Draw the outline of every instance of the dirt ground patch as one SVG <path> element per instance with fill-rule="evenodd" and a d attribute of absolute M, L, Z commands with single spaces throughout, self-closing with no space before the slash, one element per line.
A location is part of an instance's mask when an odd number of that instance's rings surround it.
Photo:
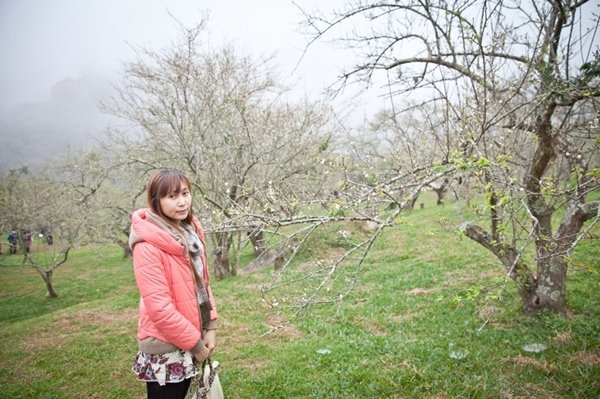
<path fill-rule="evenodd" d="M 301 331 L 290 325 L 289 321 L 282 315 L 277 313 L 273 313 L 268 316 L 266 323 L 270 330 L 272 335 L 275 337 L 287 340 L 292 340 L 303 337 L 304 334 Z"/>
<path fill-rule="evenodd" d="M 583 350 L 585 351 L 580 351 L 570 357 L 570 360 L 584 365 L 590 367 L 596 366 L 600 365 L 600 350 Z"/>
<path fill-rule="evenodd" d="M 556 370 L 556 366 L 544 361 L 540 361 L 536 359 L 525 356 L 518 356 L 513 359 L 514 364 L 519 367 L 532 367 L 545 372 L 546 373 L 550 373 Z"/>
<path fill-rule="evenodd" d="M 481 270 L 474 272 L 471 270 L 458 270 L 444 273 L 444 283 L 441 285 L 444 287 L 459 285 L 469 285 L 478 282 L 482 279 L 491 278 L 501 278 L 505 277 L 505 273 L 502 268 L 499 267 L 495 269 Z"/>
<path fill-rule="evenodd" d="M 70 340 L 80 334 L 84 329 L 97 328 L 109 328 L 114 331 L 121 327 L 125 333 L 129 333 L 131 329 L 131 324 L 137 321 L 137 308 L 116 310 L 101 308 L 99 309 L 84 309 L 76 311 L 68 310 L 70 311 L 59 312 L 50 323 L 32 333 L 25 338 L 22 343 L 23 351 L 34 354 L 48 348 L 66 345 Z"/>
<path fill-rule="evenodd" d="M 408 292 L 409 295 L 414 296 L 424 296 L 429 295 L 435 292 L 434 290 L 421 288 L 414 288 L 409 291 Z"/>
<path fill-rule="evenodd" d="M 571 342 L 572 338 L 572 334 L 569 332 L 558 332 L 552 339 L 552 341 L 553 345 L 560 346 L 565 345 Z"/>

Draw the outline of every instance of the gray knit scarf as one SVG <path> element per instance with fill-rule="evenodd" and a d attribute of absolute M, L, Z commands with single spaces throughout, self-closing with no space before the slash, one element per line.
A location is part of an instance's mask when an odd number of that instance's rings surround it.
<path fill-rule="evenodd" d="M 204 266 L 202 255 L 205 250 L 204 246 L 193 227 L 185 222 L 182 226 L 186 234 L 187 244 L 188 250 L 190 254 L 195 272 L 197 284 L 197 299 L 200 310 L 202 325 L 206 327 L 210 320 L 210 311 L 212 310 L 212 306 L 210 302 L 206 284 L 203 277 L 205 264 Z"/>

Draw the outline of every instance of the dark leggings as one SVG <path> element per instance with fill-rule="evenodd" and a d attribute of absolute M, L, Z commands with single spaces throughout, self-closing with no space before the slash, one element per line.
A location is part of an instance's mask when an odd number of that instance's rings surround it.
<path fill-rule="evenodd" d="M 162 386 L 157 382 L 146 382 L 147 390 L 147 399 L 184 399 L 186 395 L 189 388 L 191 381 L 191 377 L 181 382 L 177 383 L 167 383 Z"/>

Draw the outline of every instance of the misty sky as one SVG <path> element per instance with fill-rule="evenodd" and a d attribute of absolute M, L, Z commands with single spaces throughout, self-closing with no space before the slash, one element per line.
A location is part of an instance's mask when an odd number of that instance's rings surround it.
<path fill-rule="evenodd" d="M 309 38 L 299 31 L 303 17 L 296 3 L 306 10 L 321 7 L 340 8 L 346 0 L 252 0 L 0 0 L 0 142 L 0 170 L 33 165 L 91 145 L 106 132 L 106 128 L 115 120 L 98 110 L 98 100 L 110 95 L 111 83 L 117 83 L 125 62 L 134 60 L 133 46 L 161 50 L 182 38 L 174 18 L 187 27 L 195 26 L 208 12 L 209 18 L 207 27 L 211 47 L 217 48 L 224 44 L 233 45 L 240 55 L 261 56 L 275 56 L 273 63 L 286 86 L 293 84 L 298 97 L 319 95 L 327 85 L 334 83 L 342 68 L 352 62 L 347 51 L 335 50 L 327 43 L 317 43 L 303 56 Z M 360 121 L 367 114 L 363 105 L 377 103 L 373 100 L 346 93 L 330 103 Z"/>
<path fill-rule="evenodd" d="M 0 0 L 0 49 L 2 56 L 0 79 L 0 109 L 19 104 L 49 100 L 51 86 L 66 78 L 76 78 L 85 72 L 98 72 L 109 75 L 117 73 L 123 60 L 131 59 L 132 51 L 128 43 L 161 49 L 177 38 L 176 27 L 167 10 L 188 27 L 200 20 L 203 12 L 210 11 L 209 29 L 214 44 L 224 41 L 233 42 L 240 50 L 253 54 L 277 54 L 276 62 L 286 76 L 291 74 L 301 55 L 307 39 L 297 31 L 301 16 L 298 9 L 291 0 L 100 0 Z M 294 74 L 294 81 L 299 81 L 310 92 L 334 80 L 338 69 L 334 58 L 323 59 L 327 53 L 321 45 L 309 52 Z M 341 0 L 322 2 L 315 0 L 300 0 L 295 3 L 310 7 L 320 3 L 333 7 L 342 4 Z"/>

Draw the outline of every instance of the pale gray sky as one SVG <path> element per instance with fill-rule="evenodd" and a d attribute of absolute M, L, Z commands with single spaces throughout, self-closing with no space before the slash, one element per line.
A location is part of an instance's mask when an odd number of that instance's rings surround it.
<path fill-rule="evenodd" d="M 281 68 L 283 75 L 291 75 L 308 39 L 297 31 L 302 16 L 292 0 L 115 0 L 0 0 L 0 51 L 2 59 L 0 66 L 0 108 L 26 103 L 35 103 L 49 99 L 51 86 L 66 78 L 76 78 L 88 70 L 110 75 L 119 71 L 121 61 L 132 57 L 132 52 L 127 43 L 149 46 L 155 49 L 163 48 L 177 37 L 177 29 L 167 10 L 188 27 L 199 21 L 203 12 L 210 11 L 209 29 L 214 46 L 223 40 L 231 41 L 242 51 L 252 54 L 277 54 L 276 62 Z M 312 92 L 333 81 L 341 63 L 334 52 L 325 49 L 325 44 L 310 50 L 292 77 L 294 81 L 300 80 L 300 87 Z M 343 4 L 343 0 L 330 0 L 326 2 L 315 0 L 299 0 L 295 2 L 310 8 L 321 3 L 323 7 L 334 7 Z"/>
<path fill-rule="evenodd" d="M 295 85 L 294 95 L 315 97 L 335 81 L 342 67 L 353 62 L 347 51 L 335 50 L 328 43 L 320 42 L 302 56 L 309 38 L 299 32 L 302 15 L 296 4 L 310 10 L 316 7 L 340 8 L 345 0 L 125 0 L 0 0 L 0 170 L 34 164 L 41 160 L 91 145 L 115 121 L 98 110 L 97 100 L 109 94 L 109 81 L 116 84 L 124 63 L 134 59 L 134 51 L 130 46 L 140 46 L 157 50 L 164 49 L 181 37 L 173 17 L 188 27 L 195 26 L 208 11 L 210 17 L 207 28 L 212 48 L 217 48 L 224 43 L 233 44 L 240 54 L 254 56 L 275 56 L 273 66 L 278 67 L 283 84 Z M 348 118 L 357 126 L 384 102 L 372 94 L 359 96 L 348 91 L 330 102 L 341 118 Z"/>

